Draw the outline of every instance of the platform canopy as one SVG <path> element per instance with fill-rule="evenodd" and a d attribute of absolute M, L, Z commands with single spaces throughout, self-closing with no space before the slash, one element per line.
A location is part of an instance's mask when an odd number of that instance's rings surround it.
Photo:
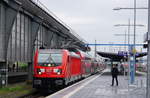
<path fill-rule="evenodd" d="M 112 61 L 116 61 L 127 60 L 127 59 L 129 55 L 126 56 L 122 55 L 118 55 L 118 53 L 102 52 L 98 51 L 97 50 L 97 54 L 103 57 L 111 59 Z M 147 52 L 143 52 L 139 53 L 136 53 L 136 58 L 142 57 L 147 55 Z"/>

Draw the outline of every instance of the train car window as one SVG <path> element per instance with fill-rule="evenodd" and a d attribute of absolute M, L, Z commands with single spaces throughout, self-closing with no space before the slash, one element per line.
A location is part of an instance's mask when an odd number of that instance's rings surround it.
<path fill-rule="evenodd" d="M 62 54 L 58 53 L 40 53 L 38 57 L 38 63 L 40 66 L 44 66 L 53 67 L 58 66 L 62 64 Z"/>

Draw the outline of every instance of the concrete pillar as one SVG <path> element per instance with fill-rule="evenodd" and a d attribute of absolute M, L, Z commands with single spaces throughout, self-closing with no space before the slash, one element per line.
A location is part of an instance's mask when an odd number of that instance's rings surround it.
<path fill-rule="evenodd" d="M 0 10 L 0 62 L 4 62 L 5 61 L 5 57 L 4 54 L 5 52 L 4 53 L 5 50 L 5 28 L 6 24 L 5 17 L 5 9 L 3 4 L 1 1 Z"/>

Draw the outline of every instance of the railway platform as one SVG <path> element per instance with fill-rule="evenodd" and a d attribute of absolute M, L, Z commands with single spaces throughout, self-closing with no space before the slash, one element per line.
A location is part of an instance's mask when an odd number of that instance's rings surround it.
<path fill-rule="evenodd" d="M 119 82 L 119 85 L 117 86 L 111 86 L 111 75 L 107 74 L 110 72 L 107 68 L 107 70 L 103 71 L 103 73 L 92 76 L 77 83 L 62 90 L 55 93 L 51 95 L 46 97 L 47 98 L 146 98 L 146 75 L 140 75 L 136 76 L 136 80 L 134 85 L 128 85 L 128 81 L 127 76 L 120 75 L 118 78 Z"/>

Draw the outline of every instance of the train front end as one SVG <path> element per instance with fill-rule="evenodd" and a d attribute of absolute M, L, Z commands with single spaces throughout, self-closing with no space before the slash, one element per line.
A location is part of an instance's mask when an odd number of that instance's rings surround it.
<path fill-rule="evenodd" d="M 65 62 L 63 62 L 63 59 L 67 58 L 63 55 L 64 53 L 64 51 L 60 50 L 55 50 L 57 49 L 52 50 L 48 49 L 40 49 L 42 50 L 37 50 L 34 57 L 34 70 L 33 83 L 33 87 L 36 88 L 53 88 L 51 87 L 56 86 L 63 85 L 63 79 L 65 76 L 64 77 L 64 73 L 63 71 Z"/>

